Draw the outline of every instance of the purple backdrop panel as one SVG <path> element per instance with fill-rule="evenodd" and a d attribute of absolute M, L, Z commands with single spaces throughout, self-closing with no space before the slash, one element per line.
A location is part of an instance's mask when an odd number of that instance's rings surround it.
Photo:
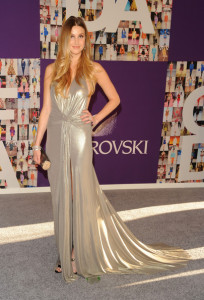
<path fill-rule="evenodd" d="M 204 44 L 203 35 L 203 29 L 204 25 L 203 22 L 204 0 L 191 1 L 193 0 L 178 0 L 173 2 L 173 5 L 170 42 L 169 55 L 169 61 L 182 61 L 186 60 L 193 61 L 204 60 L 203 48 Z"/>
<path fill-rule="evenodd" d="M 0 31 L 1 37 L 0 58 L 25 58 L 40 57 L 40 44 L 39 37 L 40 27 L 39 4 L 39 0 L 23 0 L 19 1 L 13 0 L 3 1 L 2 0 L 0 14 Z M 177 61 L 180 60 L 203 60 L 203 40 L 201 35 L 203 26 L 203 12 L 204 4 L 203 0 L 197 0 L 196 2 L 192 2 L 192 0 L 180 0 L 174 2 L 172 15 L 171 36 L 169 55 L 169 60 Z"/>
<path fill-rule="evenodd" d="M 0 14 L 0 33 L 1 41 L 0 54 L 0 58 L 40 58 L 40 43 L 39 39 L 40 25 L 39 0 L 22 0 L 18 1 L 14 0 L 7 1 L 1 1 Z"/>
<path fill-rule="evenodd" d="M 99 154 L 94 153 L 94 163 L 100 184 L 133 183 L 151 183 L 156 182 L 156 167 L 159 153 L 160 141 L 159 133 L 161 130 L 163 111 L 163 104 L 165 84 L 165 79 L 167 63 L 153 63 L 149 62 L 145 63 L 141 62 L 134 63 L 122 62 L 118 63 L 110 62 L 104 62 L 102 64 L 108 73 L 116 88 L 120 96 L 121 104 L 118 110 L 118 115 L 116 125 L 111 134 L 100 137 L 94 137 L 94 141 L 98 142 L 98 146 L 96 150 Z M 106 102 L 104 95 L 100 90 L 96 92 L 97 96 L 93 102 L 93 106 L 92 110 L 93 114 L 98 112 Z M 140 154 L 133 146 L 135 141 L 137 143 L 144 140 L 148 141 L 147 148 L 147 154 Z M 144 153 L 144 142 L 142 142 L 138 148 Z M 133 148 L 125 149 L 123 142 L 128 140 L 125 144 Z M 121 145 L 120 151 L 114 150 Z M 101 154 L 101 152 L 109 152 L 109 154 Z M 127 152 L 131 152 L 128 154 L 123 154 L 122 151 Z"/>
<path fill-rule="evenodd" d="M 117 110 L 118 114 L 115 127 L 110 134 L 99 137 L 98 136 L 93 138 L 94 143 L 98 143 L 99 146 L 95 148 L 94 155 L 94 163 L 100 184 L 141 183 L 152 183 L 156 182 L 157 165 L 159 154 L 163 110 L 165 82 L 167 63 L 153 63 L 149 62 L 145 63 L 119 62 L 121 63 L 111 62 L 103 62 L 102 64 L 108 73 L 120 96 L 121 104 Z M 106 103 L 108 100 L 98 85 L 96 91 L 91 100 L 90 109 L 93 114 L 97 113 Z M 38 186 L 44 186 L 48 184 L 44 174 L 39 171 L 38 182 Z M 139 146 L 139 151 L 134 148 L 134 143 L 138 144 L 142 139 L 148 141 L 147 148 L 147 154 L 142 154 L 138 151 L 144 152 L 145 142 L 141 142 Z M 45 68 L 52 60 L 41 61 L 41 78 L 43 79 Z M 41 102 L 43 93 L 43 80 L 41 80 Z M 128 154 L 123 154 L 122 151 L 127 152 L 131 152 Z M 126 146 L 131 148 L 125 148 L 124 141 Z M 116 153 L 120 145 L 120 150 Z"/>

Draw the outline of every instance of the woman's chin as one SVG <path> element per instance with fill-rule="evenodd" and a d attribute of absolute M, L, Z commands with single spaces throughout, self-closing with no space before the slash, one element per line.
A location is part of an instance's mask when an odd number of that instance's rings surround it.
<path fill-rule="evenodd" d="M 82 50 L 83 49 L 77 48 L 79 49 L 71 49 L 71 51 L 72 55 L 76 55 L 81 54 Z"/>

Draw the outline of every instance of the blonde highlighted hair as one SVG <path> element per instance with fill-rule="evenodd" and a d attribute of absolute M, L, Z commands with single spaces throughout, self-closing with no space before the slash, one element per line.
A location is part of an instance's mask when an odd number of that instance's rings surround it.
<path fill-rule="evenodd" d="M 94 93 L 95 89 L 96 80 L 94 74 L 94 67 L 93 62 L 91 58 L 91 45 L 89 36 L 88 31 L 84 22 L 82 18 L 72 16 L 67 19 L 62 28 L 62 29 L 59 41 L 59 47 L 57 57 L 55 61 L 52 76 L 52 82 L 56 82 L 55 91 L 56 95 L 59 94 L 63 97 L 65 97 L 66 93 L 71 83 L 71 67 L 70 69 L 71 62 L 71 58 L 70 51 L 68 46 L 71 35 L 71 31 L 73 26 L 81 26 L 85 31 L 85 46 L 81 54 L 77 67 L 75 79 L 77 83 L 81 85 L 80 80 L 83 77 L 88 81 L 90 89 L 89 96 L 90 96 Z"/>

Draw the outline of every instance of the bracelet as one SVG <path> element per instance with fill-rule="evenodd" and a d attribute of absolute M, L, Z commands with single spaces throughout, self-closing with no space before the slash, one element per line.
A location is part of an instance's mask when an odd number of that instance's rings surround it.
<path fill-rule="evenodd" d="M 93 121 L 91 121 L 91 126 L 93 126 Z M 92 115 L 92 119 L 94 116 L 96 115 Z"/>
<path fill-rule="evenodd" d="M 40 146 L 35 145 L 32 147 L 33 151 L 37 150 L 41 150 L 43 148 Z"/>

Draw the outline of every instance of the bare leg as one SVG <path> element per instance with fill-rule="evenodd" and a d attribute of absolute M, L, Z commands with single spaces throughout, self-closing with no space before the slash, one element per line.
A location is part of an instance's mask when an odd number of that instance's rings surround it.
<path fill-rule="evenodd" d="M 70 168 L 71 180 L 71 184 L 72 198 L 72 202 L 73 200 L 73 189 L 72 176 L 71 165 L 71 161 L 70 164 Z M 70 262 L 72 263 L 72 266 L 73 272 L 75 273 L 77 272 L 76 267 L 75 260 Z M 71 258 L 73 259 L 75 258 L 74 253 L 74 247 L 72 247 L 72 253 Z M 63 270 L 59 267 L 58 266 L 55 270 L 58 272 L 60 272 Z"/>
<path fill-rule="evenodd" d="M 76 273 L 77 272 L 76 267 L 75 261 L 71 261 L 72 265 L 73 272 Z M 71 175 L 71 183 L 72 197 L 72 202 L 73 200 L 73 187 L 72 174 L 72 170 L 71 170 L 70 170 Z M 72 253 L 71 258 L 74 259 L 75 258 L 74 253 L 74 247 L 72 247 Z M 71 162 L 70 163 L 70 168 L 71 169 Z"/>

